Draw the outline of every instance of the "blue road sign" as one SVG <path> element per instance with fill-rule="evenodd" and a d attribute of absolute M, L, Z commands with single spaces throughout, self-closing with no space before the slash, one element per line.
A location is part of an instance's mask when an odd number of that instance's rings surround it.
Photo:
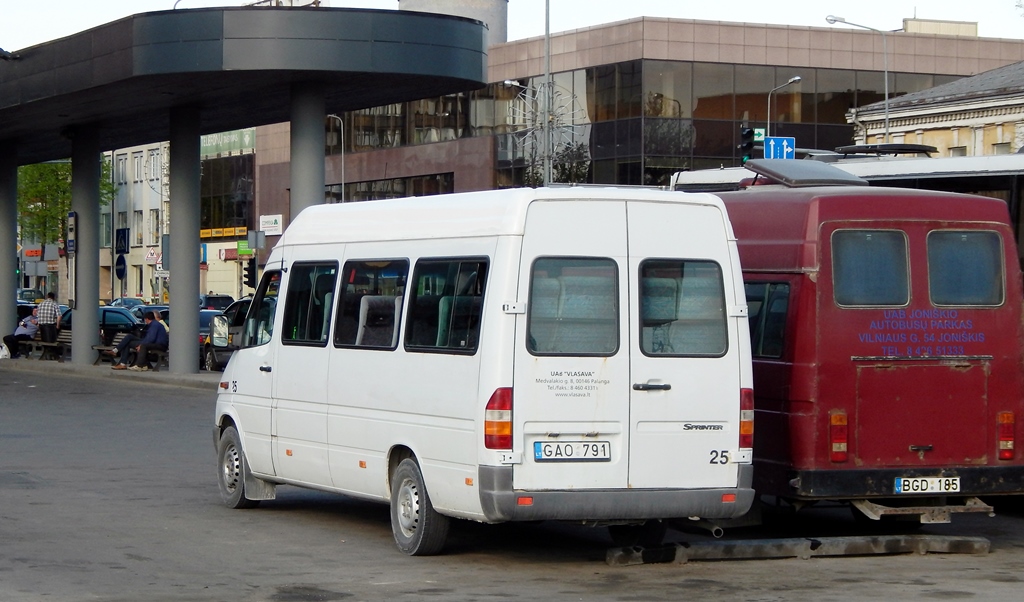
<path fill-rule="evenodd" d="M 125 258 L 123 254 L 118 254 L 118 255 L 115 261 L 115 273 L 116 277 L 120 280 L 124 280 L 126 276 L 127 270 L 127 266 Z"/>
<path fill-rule="evenodd" d="M 117 228 L 115 231 L 115 253 L 120 254 L 125 254 L 129 253 L 129 228 Z"/>
<path fill-rule="evenodd" d="M 795 159 L 795 138 L 791 137 L 778 137 L 772 136 L 764 138 L 764 158 L 769 159 Z"/>

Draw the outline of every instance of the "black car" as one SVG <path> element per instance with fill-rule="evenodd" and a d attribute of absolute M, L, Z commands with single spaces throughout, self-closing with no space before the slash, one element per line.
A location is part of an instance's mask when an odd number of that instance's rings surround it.
<path fill-rule="evenodd" d="M 162 318 L 166 321 L 167 320 L 169 307 L 166 305 L 138 305 L 130 308 L 129 311 L 137 318 L 143 322 L 145 314 L 152 311 L 156 311 L 160 313 Z"/>
<path fill-rule="evenodd" d="M 109 345 L 117 333 L 139 333 L 142 324 L 130 311 L 122 307 L 102 306 L 98 308 L 99 314 L 99 326 L 103 345 Z M 72 330 L 73 318 L 73 311 L 69 309 L 62 314 L 60 326 L 62 330 Z"/>
<path fill-rule="evenodd" d="M 228 295 L 218 294 L 207 294 L 205 295 L 200 295 L 200 302 L 199 307 L 202 309 L 210 309 L 223 311 L 235 301 L 234 298 Z"/>
<path fill-rule="evenodd" d="M 223 315 L 227 318 L 229 329 L 228 347 L 221 348 L 212 346 L 208 336 L 204 342 L 203 353 L 206 369 L 212 371 L 221 370 L 226 365 L 237 345 L 236 337 L 240 336 L 241 329 L 252 300 L 251 298 L 243 298 L 233 303 L 224 310 Z M 207 333 L 210 328 L 207 324 Z"/>

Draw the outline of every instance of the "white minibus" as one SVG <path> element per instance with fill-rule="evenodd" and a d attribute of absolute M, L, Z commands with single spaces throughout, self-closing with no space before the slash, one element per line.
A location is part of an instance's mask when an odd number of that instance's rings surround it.
<path fill-rule="evenodd" d="M 226 345 L 229 333 L 239 344 L 223 374 L 214 416 L 220 491 L 227 506 L 240 509 L 274 497 L 278 484 L 305 487 L 390 503 L 392 528 L 399 549 L 410 555 L 436 554 L 445 543 L 450 517 L 485 522 L 556 520 L 616 527 L 620 535 L 657 532 L 663 518 L 726 519 L 745 514 L 752 502 L 753 396 L 749 331 L 736 243 L 725 208 L 717 196 L 641 189 L 544 188 L 495 191 L 309 207 L 296 217 L 271 252 L 243 326 L 233 333 L 222 319 L 214 327 L 214 345 Z"/>

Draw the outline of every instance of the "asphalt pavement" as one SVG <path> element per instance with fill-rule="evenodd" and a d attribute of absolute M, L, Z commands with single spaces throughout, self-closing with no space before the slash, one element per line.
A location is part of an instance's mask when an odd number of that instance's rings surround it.
<path fill-rule="evenodd" d="M 66 375 L 77 375 L 90 378 L 101 378 L 130 379 L 134 383 L 144 382 L 169 386 L 188 387 L 215 391 L 223 372 L 210 372 L 203 370 L 196 373 L 181 374 L 162 367 L 160 371 L 150 371 L 138 372 L 125 370 L 121 371 L 112 371 L 110 363 L 104 362 L 99 365 L 76 365 L 69 361 L 61 362 L 54 360 L 41 360 L 34 358 L 0 359 L 0 373 L 10 370 L 55 373 Z"/>

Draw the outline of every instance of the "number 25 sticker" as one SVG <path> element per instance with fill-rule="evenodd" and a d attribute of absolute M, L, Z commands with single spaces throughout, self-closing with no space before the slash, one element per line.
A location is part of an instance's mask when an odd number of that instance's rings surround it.
<path fill-rule="evenodd" d="M 710 450 L 710 459 L 709 464 L 722 464 L 720 465 L 728 464 L 730 460 L 728 450 Z"/>

